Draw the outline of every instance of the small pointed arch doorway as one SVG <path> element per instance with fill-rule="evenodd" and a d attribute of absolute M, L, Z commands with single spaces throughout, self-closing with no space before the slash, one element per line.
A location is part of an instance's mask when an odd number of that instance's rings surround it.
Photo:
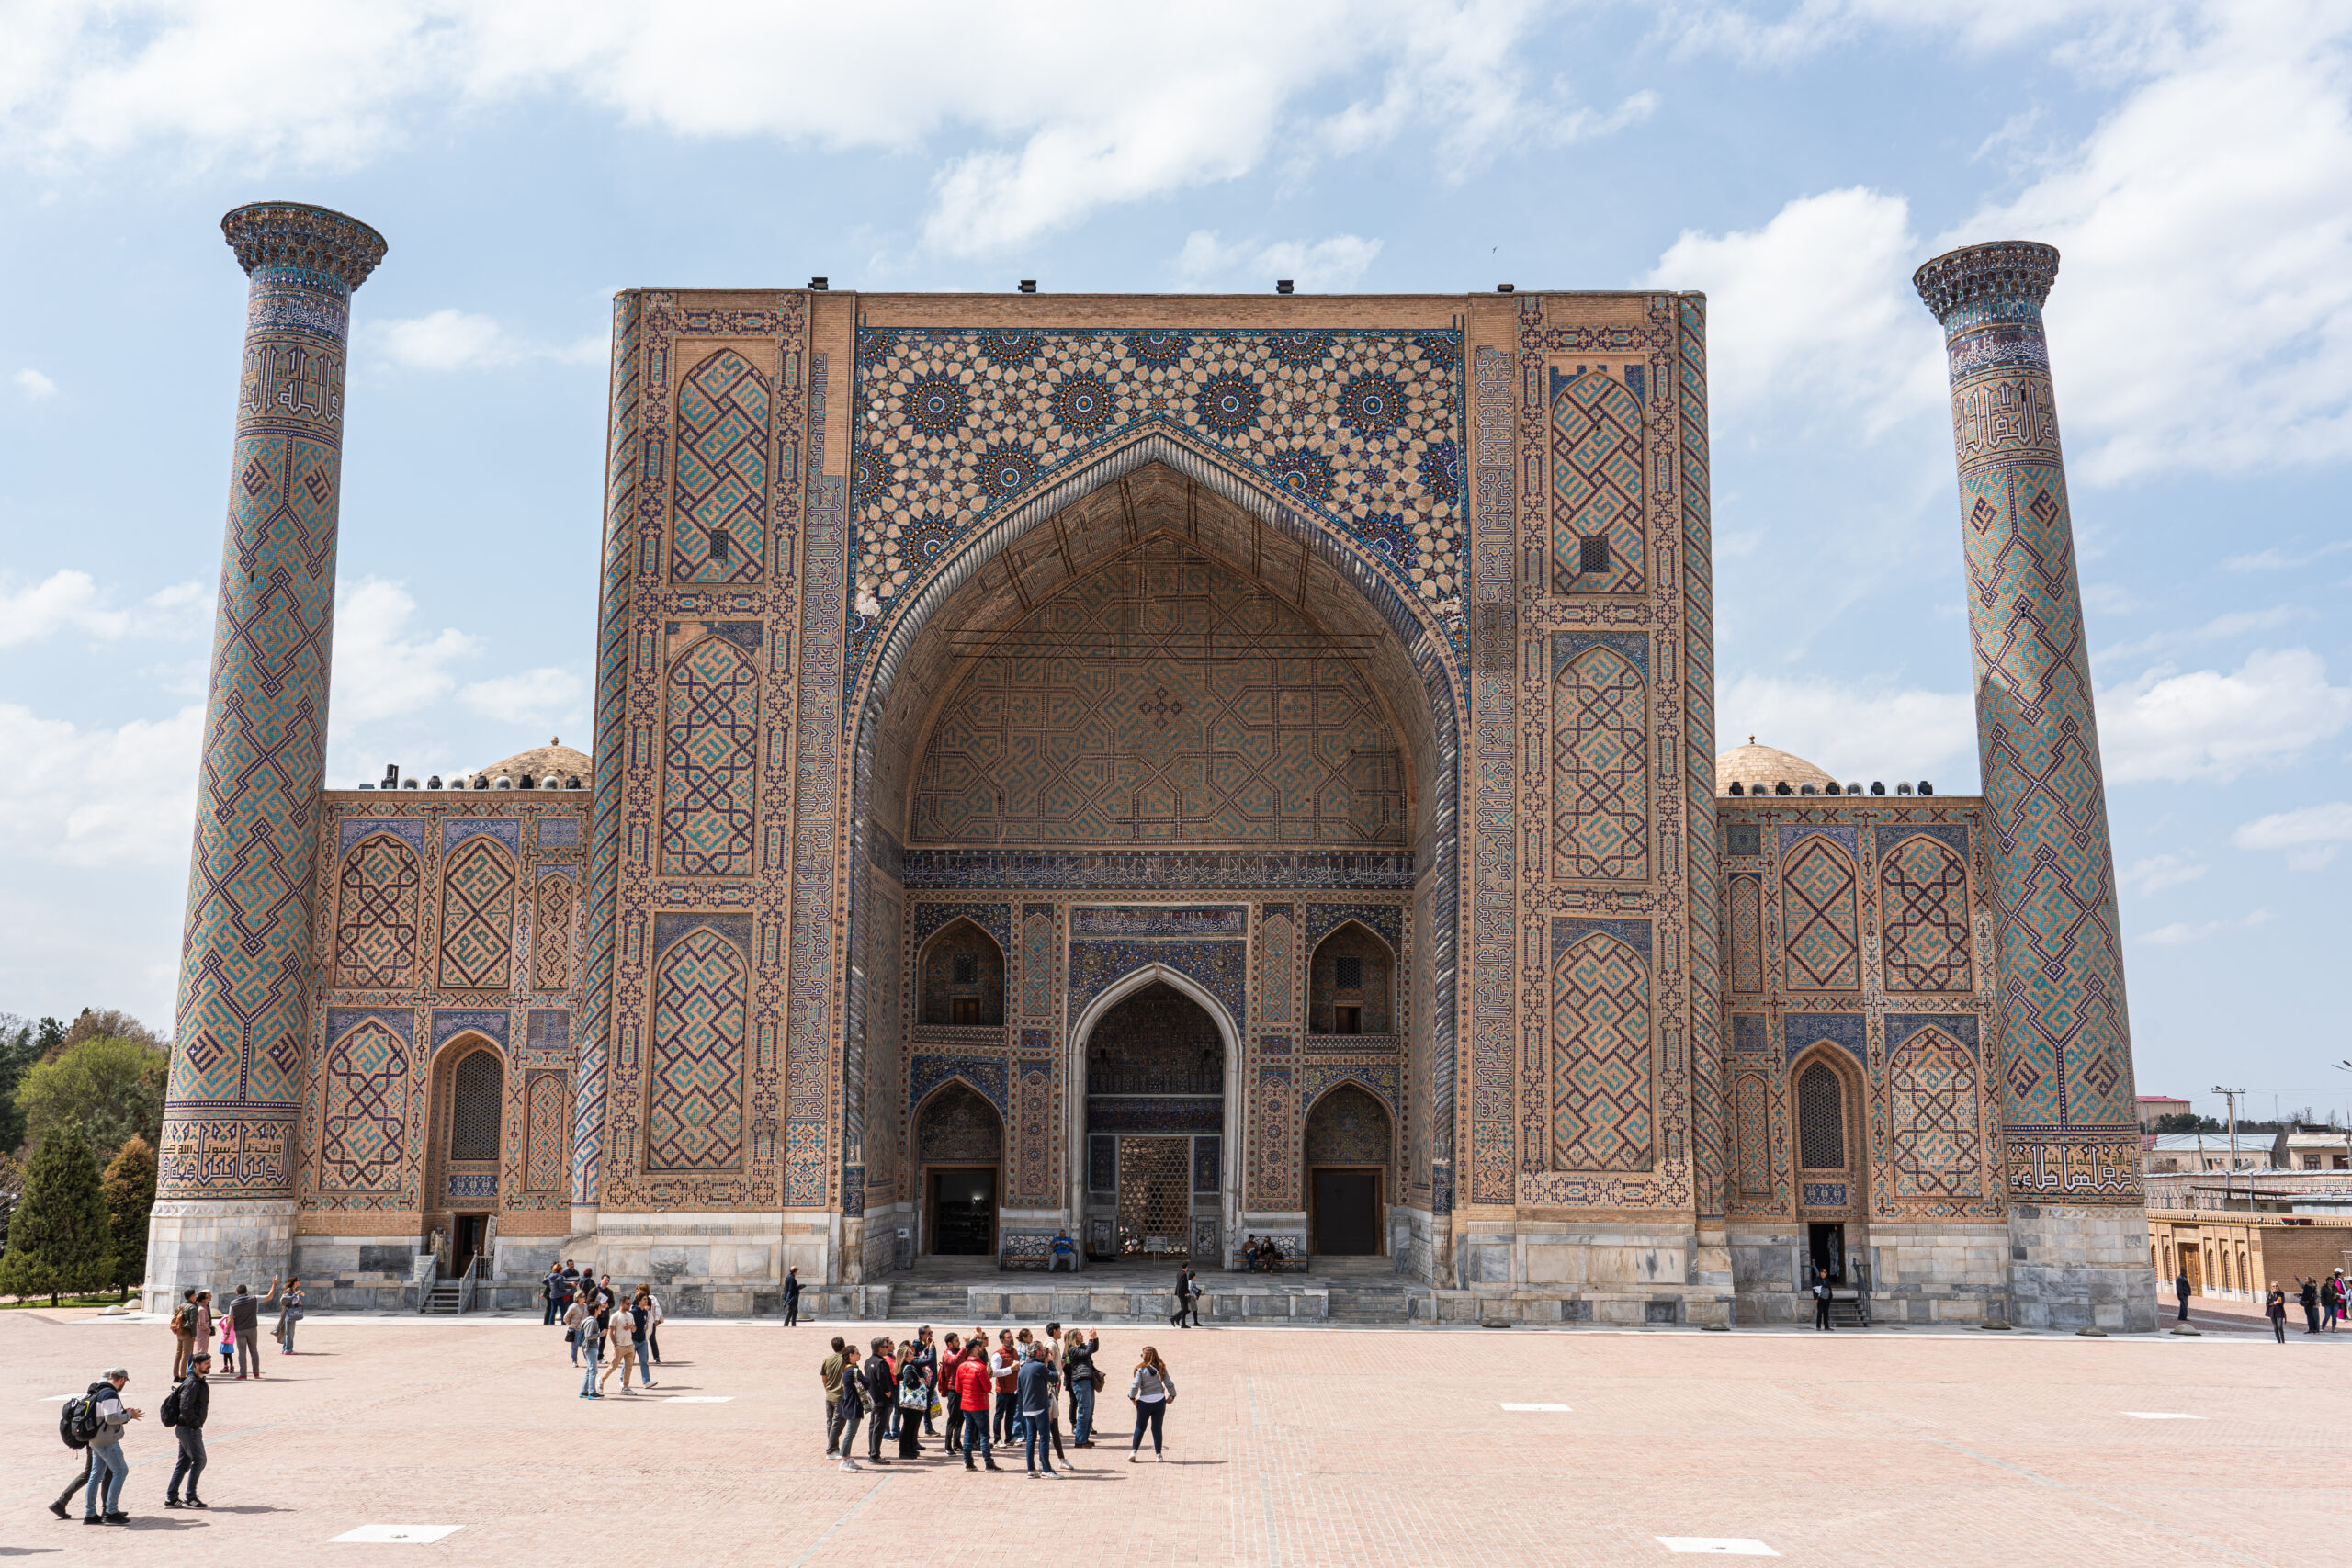
<path fill-rule="evenodd" d="M 1360 1084 L 1343 1081 L 1317 1099 L 1306 1116 L 1302 1142 L 1307 1198 L 1310 1253 L 1323 1256 L 1376 1256 L 1385 1252 L 1385 1208 L 1392 1187 L 1393 1121 L 1385 1104 Z"/>
<path fill-rule="evenodd" d="M 1794 1155 L 1799 1216 L 1805 1232 L 1803 1269 L 1807 1285 L 1826 1272 L 1835 1287 L 1868 1290 L 1866 1091 L 1856 1064 L 1846 1049 L 1825 1040 L 1800 1053 L 1791 1063 L 1788 1082 L 1792 1124 L 1796 1132 Z"/>
<path fill-rule="evenodd" d="M 936 1257 L 994 1258 L 1001 1185 L 1004 1136 L 1003 1120 L 990 1102 L 961 1079 L 949 1079 L 926 1100 L 915 1117 L 915 1160 L 922 1174 L 923 1207 L 921 1218 L 922 1251 Z"/>
<path fill-rule="evenodd" d="M 501 1208 L 505 1134 L 506 1066 L 499 1045 L 481 1034 L 461 1032 L 439 1052 L 432 1071 L 426 1168 L 425 1218 L 427 1229 L 443 1233 L 442 1264 L 452 1276 L 462 1275 L 477 1258 L 487 1258 L 495 1245 L 495 1218 Z"/>
<path fill-rule="evenodd" d="M 917 1019 L 923 1026 L 1001 1027 L 1004 1021 L 1005 958 L 994 938 L 972 919 L 960 917 L 946 923 L 924 942 L 918 965 Z"/>

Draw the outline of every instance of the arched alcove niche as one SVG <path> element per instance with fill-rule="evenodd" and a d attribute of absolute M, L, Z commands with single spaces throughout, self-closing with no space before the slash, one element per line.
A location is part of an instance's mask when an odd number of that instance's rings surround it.
<path fill-rule="evenodd" d="M 453 1273 L 461 1273 L 474 1256 L 489 1250 L 494 1240 L 494 1217 L 501 1211 L 506 1144 L 506 1063 L 499 1046 L 486 1036 L 469 1032 L 455 1035 L 435 1055 L 431 1068 L 424 1205 L 427 1231 L 441 1230 L 446 1243 L 442 1264 Z"/>
<path fill-rule="evenodd" d="M 1387 1036 L 1396 1032 L 1394 1001 L 1396 959 L 1385 941 L 1359 921 L 1343 921 L 1318 943 L 1309 964 L 1307 998 L 1308 1032 L 1313 1034 Z"/>
<path fill-rule="evenodd" d="M 865 953 L 869 909 L 925 887 L 1062 897 L 1126 888 L 1229 903 L 1332 886 L 1436 887 L 1434 919 L 1451 921 L 1457 907 L 1459 731 L 1453 650 L 1437 604 L 1381 566 L 1399 547 L 1371 523 L 1322 516 L 1165 433 L 1153 433 L 962 533 L 873 632 L 854 695 L 849 949 Z M 1042 1151 L 1029 1130 L 1025 1071 L 1008 1111 L 1008 1180 L 1020 1190 L 1023 1231 L 1078 1225 L 1089 1210 L 1076 998 L 1045 1004 L 1058 1015 L 1061 1077 L 1046 1090 L 1061 1108 L 1063 1139 Z M 877 1009 L 924 1018 L 920 996 L 881 992 L 891 968 L 873 960 L 847 993 L 847 1125 L 865 1125 L 863 1096 L 885 1100 L 908 1076 L 860 1053 Z M 1413 1028 L 1408 1071 L 1427 1082 L 1453 1082 L 1452 970 L 1435 977 L 1430 1018 Z M 1026 999 L 1046 973 L 1023 946 L 1007 991 Z M 1226 1203 L 1238 1206 L 1237 1122 L 1220 1154 Z M 1430 1159 L 1450 1159 L 1451 1105 L 1437 1105 Z M 1043 1021 L 1027 1000 L 1007 1009 L 1008 1044 Z M 859 1168 L 843 1179 L 871 1206 L 894 1201 Z M 1159 882 L 1158 850 L 1183 852 L 1179 882 Z M 1079 941 L 1066 916 L 1013 919 Z M 1278 1131 L 1286 1150 L 1296 1150 L 1295 1120 Z M 1225 1070 L 1238 1070 L 1238 1024 Z"/>
<path fill-rule="evenodd" d="M 991 936 L 970 919 L 959 918 L 945 925 L 924 943 L 918 968 L 915 1016 L 922 1024 L 967 1027 L 1001 1027 L 1004 1021 L 1004 954 Z"/>
<path fill-rule="evenodd" d="M 1825 1040 L 1799 1053 L 1790 1063 L 1787 1080 L 1798 1214 L 1806 1231 L 1801 1254 L 1808 1281 L 1815 1269 L 1826 1267 L 1838 1286 L 1860 1285 L 1859 1269 L 1867 1258 L 1869 1152 L 1867 1090 L 1859 1066 L 1847 1049 Z"/>
<path fill-rule="evenodd" d="M 1314 1253 L 1337 1256 L 1377 1255 L 1385 1249 L 1386 1205 L 1393 1201 L 1394 1122 L 1385 1105 L 1361 1084 L 1342 1081 L 1317 1099 L 1306 1117 L 1302 1142 L 1304 1187 L 1308 1201 L 1310 1247 Z"/>
<path fill-rule="evenodd" d="M 983 1096 L 960 1079 L 950 1079 L 927 1098 L 914 1118 L 914 1168 L 922 1184 L 920 1219 L 922 1251 L 931 1255 L 983 1258 L 995 1256 L 998 1213 L 1002 1203 L 1003 1122 L 996 1109 Z"/>

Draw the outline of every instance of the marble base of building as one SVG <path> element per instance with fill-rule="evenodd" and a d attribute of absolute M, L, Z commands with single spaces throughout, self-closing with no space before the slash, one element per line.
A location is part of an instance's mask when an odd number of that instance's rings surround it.
<path fill-rule="evenodd" d="M 2092 1326 L 2132 1332 L 2153 1332 L 2158 1325 L 2156 1282 L 2149 1254 L 2149 1225 L 2144 1209 L 2013 1203 L 2009 1212 L 2009 1275 L 2015 1323 L 2020 1327 L 2070 1329 Z"/>
<path fill-rule="evenodd" d="M 158 1201 L 151 1213 L 146 1280 L 141 1293 L 147 1311 L 166 1311 L 187 1288 L 209 1289 L 223 1298 L 240 1282 L 257 1292 L 266 1291 L 272 1278 L 291 1274 L 295 1202 L 291 1200 Z"/>

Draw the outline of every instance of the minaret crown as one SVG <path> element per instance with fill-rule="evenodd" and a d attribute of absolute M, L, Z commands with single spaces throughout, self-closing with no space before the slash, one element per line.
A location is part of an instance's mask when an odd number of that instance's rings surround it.
<path fill-rule="evenodd" d="M 327 275 L 356 290 L 381 261 L 389 246 L 382 235 L 364 222 L 330 209 L 300 203 L 259 202 L 232 209 L 220 221 L 225 239 L 248 274 L 264 265 L 301 267 Z"/>
<path fill-rule="evenodd" d="M 2056 247 L 2036 242 L 2005 241 L 1963 247 L 1931 259 L 1916 270 L 1913 281 L 1924 303 L 1940 321 L 1948 322 L 1955 310 L 1989 300 L 2017 301 L 2039 310 L 2057 276 L 2060 256 Z"/>

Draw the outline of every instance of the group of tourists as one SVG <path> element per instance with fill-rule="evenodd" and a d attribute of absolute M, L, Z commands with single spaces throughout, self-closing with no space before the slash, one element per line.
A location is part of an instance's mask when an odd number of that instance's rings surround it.
<path fill-rule="evenodd" d="M 560 1317 L 573 1366 L 586 1366 L 579 1397 L 603 1399 L 602 1386 L 618 1371 L 623 1394 L 632 1394 L 631 1373 L 634 1368 L 643 1387 L 657 1387 L 650 1370 L 662 1362 L 657 1329 L 666 1318 L 661 1301 L 643 1281 L 626 1298 L 614 1288 L 609 1273 L 600 1277 L 577 1269 L 569 1258 L 560 1268 L 552 1266 L 542 1289 L 549 1307 L 544 1323 L 552 1326 Z"/>
<path fill-rule="evenodd" d="M 2324 1281 L 2317 1277 L 2297 1278 L 2296 1300 L 2303 1311 L 2307 1325 L 2305 1333 L 2313 1335 L 2338 1330 L 2347 1313 L 2347 1283 L 2340 1268 Z M 2271 1323 L 2277 1341 L 2285 1343 L 2289 1294 L 2274 1280 L 2270 1285 L 2264 1310 Z"/>
<path fill-rule="evenodd" d="M 304 1316 L 304 1293 L 300 1278 L 283 1282 L 273 1277 L 267 1294 L 256 1296 L 240 1282 L 218 1312 L 210 1290 L 186 1289 L 167 1322 L 175 1343 L 170 1388 L 156 1412 L 163 1426 L 175 1433 L 178 1455 L 166 1484 L 165 1507 L 205 1509 L 198 1487 L 208 1459 L 203 1434 L 216 1364 L 224 1382 L 261 1378 L 259 1342 L 262 1309 L 275 1306 L 277 1319 L 269 1331 L 286 1355 L 293 1355 L 296 1327 Z M 130 1464 L 123 1450 L 124 1429 L 147 1413 L 123 1402 L 130 1376 L 127 1367 L 107 1368 L 81 1395 L 66 1399 L 60 1411 L 60 1439 L 82 1455 L 82 1471 L 48 1506 L 59 1519 L 69 1519 L 74 1493 L 84 1494 L 84 1523 L 90 1525 L 121 1525 L 130 1517 L 119 1504 Z"/>
<path fill-rule="evenodd" d="M 935 1344 L 931 1327 L 921 1327 L 912 1339 L 872 1338 L 864 1354 L 839 1335 L 819 1370 L 826 1404 L 827 1458 L 838 1456 L 842 1472 L 859 1470 L 854 1446 L 861 1425 L 865 1428 L 868 1463 L 888 1463 L 881 1445 L 895 1438 L 899 1461 L 921 1458 L 923 1437 L 943 1438 L 942 1458 L 962 1457 L 965 1469 L 999 1471 L 994 1450 L 1021 1445 L 1029 1477 L 1059 1478 L 1054 1461 L 1072 1469 L 1067 1450 L 1092 1449 L 1095 1397 L 1105 1385 L 1098 1335 L 1049 1322 L 1040 1336 L 1027 1328 L 998 1330 L 993 1343 L 983 1327 L 964 1337 L 951 1332 Z M 1148 1430 L 1157 1460 L 1163 1461 L 1164 1413 L 1176 1395 L 1174 1381 L 1155 1348 L 1146 1346 L 1130 1377 L 1128 1395 L 1136 1416 L 1128 1462 L 1139 1462 L 1141 1442 Z M 1066 1449 L 1062 1435 L 1065 1399 L 1071 1436 Z"/>

